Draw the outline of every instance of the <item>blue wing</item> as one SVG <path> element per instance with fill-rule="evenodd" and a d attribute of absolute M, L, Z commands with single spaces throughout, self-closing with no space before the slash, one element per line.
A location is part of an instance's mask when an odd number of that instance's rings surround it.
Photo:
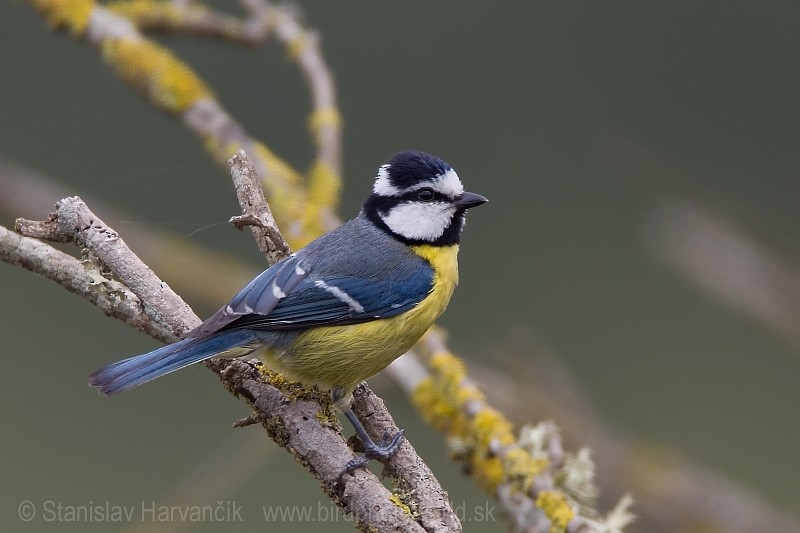
<path fill-rule="evenodd" d="M 298 285 L 294 292 L 278 303 L 269 314 L 254 313 L 240 317 L 229 326 L 259 329 L 291 329 L 327 325 L 344 325 L 391 317 L 402 313 L 414 307 L 428 295 L 432 286 L 432 276 L 421 275 L 404 280 L 388 282 L 366 278 L 357 278 L 351 277 L 322 280 L 306 279 Z"/>
<path fill-rule="evenodd" d="M 267 330 L 304 328 L 323 325 L 345 325 L 398 315 L 417 305 L 429 294 L 433 286 L 433 270 L 426 262 L 420 261 L 416 268 L 394 273 L 390 281 L 364 271 L 357 276 L 325 276 L 300 258 L 292 256 L 270 268 L 257 277 L 232 299 L 230 303 L 200 326 L 198 334 L 205 335 L 215 331 L 239 328 Z"/>
<path fill-rule="evenodd" d="M 291 255 L 261 273 L 246 286 L 224 307 L 203 322 L 200 326 L 186 334 L 187 337 L 203 337 L 228 327 L 239 318 L 254 313 L 267 315 L 309 275 L 310 266 L 295 255 Z"/>

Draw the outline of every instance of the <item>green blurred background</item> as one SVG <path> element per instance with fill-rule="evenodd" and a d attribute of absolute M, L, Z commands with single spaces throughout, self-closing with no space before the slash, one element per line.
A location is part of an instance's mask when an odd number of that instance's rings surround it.
<path fill-rule="evenodd" d="M 729 478 L 777 508 L 797 514 L 800 504 L 800 346 L 795 327 L 799 280 L 800 198 L 800 7 L 794 2 L 410 2 L 381 4 L 332 2 L 302 3 L 308 25 L 320 31 L 324 54 L 335 76 L 345 125 L 343 218 L 355 215 L 378 167 L 395 149 L 417 148 L 439 155 L 456 167 L 467 188 L 490 197 L 490 204 L 471 213 L 461 252 L 462 283 L 442 323 L 450 330 L 452 347 L 475 362 L 476 373 L 493 371 L 489 382 L 527 387 L 525 372 L 537 373 L 532 354 L 550 353 L 572 375 L 572 383 L 608 428 L 647 446 L 672 450 Z M 3 436 L 0 446 L 0 531 L 100 531 L 136 529 L 136 524 L 48 522 L 44 504 L 128 506 L 218 504 L 240 509 L 243 522 L 224 526 L 228 531 L 305 530 L 309 523 L 264 524 L 263 506 L 333 507 L 302 468 L 254 429 L 232 430 L 230 422 L 246 414 L 244 405 L 227 395 L 208 371 L 195 367 L 110 401 L 86 387 L 86 375 L 99 365 L 154 348 L 158 343 L 95 310 L 91 305 L 22 269 L 0 264 L 0 331 L 4 364 L 0 387 Z M 0 3 L 0 156 L 43 173 L 73 193 L 124 209 L 129 217 L 105 220 L 120 232 L 147 227 L 179 232 L 198 244 L 234 255 L 257 271 L 263 264 L 248 233 L 236 233 L 225 221 L 238 210 L 226 172 L 215 165 L 188 131 L 135 96 L 102 64 L 97 51 L 49 29 L 28 4 Z M 255 136 L 302 170 L 313 154 L 306 127 L 310 101 L 301 76 L 276 43 L 254 50 L 188 38 L 160 38 L 207 81 L 225 107 Z M 670 263 L 696 264 L 708 249 L 701 245 L 676 258 L 668 245 L 676 201 L 726 222 L 725 237 L 747 235 L 757 251 L 784 266 L 780 276 L 766 268 L 767 290 L 755 284 L 755 299 L 734 304 Z M 423 457 L 429 461 L 474 531 L 498 530 L 498 523 L 478 523 L 477 509 L 492 505 L 450 464 L 441 438 L 422 424 L 401 393 L 385 378 L 372 380 Z M 711 265 L 711 281 L 764 265 L 734 242 L 732 256 Z M 0 212 L 0 223 L 10 228 L 15 217 L 43 218 L 57 198 L 42 198 L 39 212 Z M 155 525 L 167 530 L 218 531 L 221 525 L 172 523 Z M 40 514 L 30 522 L 19 520 L 19 505 L 29 499 Z M 543 413 L 517 404 L 514 420 L 539 420 Z M 593 444 L 591 432 L 568 440 L 571 449 Z M 342 517 L 324 527 L 348 532 L 352 525 Z M 203 317 L 216 306 L 189 300 Z M 777 302 L 777 308 L 760 313 L 759 298 Z M 728 289 L 743 288 L 735 275 Z"/>

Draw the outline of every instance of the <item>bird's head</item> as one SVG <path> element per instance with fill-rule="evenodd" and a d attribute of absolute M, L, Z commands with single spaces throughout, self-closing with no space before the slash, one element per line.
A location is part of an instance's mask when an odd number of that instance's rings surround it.
<path fill-rule="evenodd" d="M 466 210 L 489 201 L 481 195 L 465 191 L 456 171 L 442 160 L 426 153 L 417 151 L 405 151 L 395 154 L 390 161 L 379 168 L 371 194 L 363 205 L 362 212 L 376 225 L 407 244 L 426 244 L 447 246 L 458 243 L 465 221 Z"/>

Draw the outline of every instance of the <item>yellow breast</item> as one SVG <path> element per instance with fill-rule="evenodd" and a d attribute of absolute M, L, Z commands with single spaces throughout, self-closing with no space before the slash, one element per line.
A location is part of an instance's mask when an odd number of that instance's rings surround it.
<path fill-rule="evenodd" d="M 434 282 L 432 292 L 417 306 L 407 314 L 417 317 L 416 320 L 427 323 L 425 330 L 444 312 L 451 298 L 459 277 L 457 259 L 458 245 L 443 247 L 427 245 L 411 246 L 412 251 L 429 262 L 434 269 Z"/>
<path fill-rule="evenodd" d="M 296 379 L 307 382 L 318 383 L 327 387 L 354 388 L 357 384 L 380 371 L 395 359 L 410 349 L 445 310 L 458 282 L 457 245 L 442 247 L 421 245 L 411 247 L 412 251 L 429 262 L 434 270 L 433 288 L 428 296 L 412 309 L 395 317 L 346 326 L 318 327 L 301 334 L 293 344 L 290 352 L 269 358 L 278 368 Z"/>

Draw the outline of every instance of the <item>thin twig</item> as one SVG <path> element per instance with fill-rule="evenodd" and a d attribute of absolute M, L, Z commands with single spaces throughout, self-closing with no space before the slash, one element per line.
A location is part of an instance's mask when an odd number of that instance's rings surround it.
<path fill-rule="evenodd" d="M 291 250 L 278 229 L 270 208 L 265 199 L 261 182 L 252 161 L 244 150 L 239 150 L 228 162 L 235 189 L 242 211 L 242 215 L 233 217 L 229 220 L 240 230 L 246 225 L 250 226 L 258 248 L 266 258 L 271 266 L 290 254 Z"/>
<path fill-rule="evenodd" d="M 219 39 L 252 47 L 264 42 L 269 34 L 269 25 L 267 20 L 258 20 L 251 18 L 241 19 L 219 12 L 201 4 L 183 0 L 179 1 L 154 1 L 149 4 L 147 9 L 142 9 L 143 3 L 137 0 L 114 0 L 106 4 L 106 8 L 133 21 L 141 31 L 159 33 L 192 35 L 198 37 Z"/>
<path fill-rule="evenodd" d="M 44 222 L 35 222 L 20 218 L 16 225 L 17 231 L 24 235 L 59 242 L 74 242 L 81 248 L 88 249 L 108 271 L 125 284 L 144 303 L 144 312 L 152 322 L 166 325 L 176 339 L 185 332 L 199 325 L 200 321 L 185 302 L 165 283 L 157 278 L 150 268 L 133 253 L 115 231 L 96 216 L 78 196 L 61 199 L 56 205 L 56 211 Z M 165 341 L 174 341 L 174 338 L 159 338 Z"/>
<path fill-rule="evenodd" d="M 118 281 L 103 274 L 95 262 L 88 259 L 80 260 L 36 239 L 20 235 L 0 226 L 0 260 L 10 264 L 20 266 L 55 282 L 72 292 L 87 299 L 107 315 L 120 319 L 138 330 L 143 331 L 156 338 L 165 339 L 170 337 L 171 332 L 160 323 L 152 320 L 145 314 L 140 300 L 130 289 Z"/>
<path fill-rule="evenodd" d="M 237 428 L 241 428 L 250 426 L 256 424 L 263 422 L 263 417 L 259 414 L 254 412 L 246 417 L 237 420 L 233 423 L 232 427 Z"/>

